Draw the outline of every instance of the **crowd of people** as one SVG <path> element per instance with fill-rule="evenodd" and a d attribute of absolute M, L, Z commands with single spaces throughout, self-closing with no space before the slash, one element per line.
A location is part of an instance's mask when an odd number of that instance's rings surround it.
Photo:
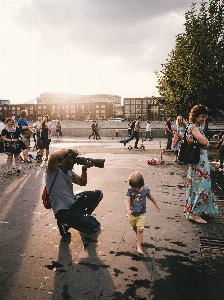
<path fill-rule="evenodd" d="M 82 172 L 79 176 L 73 169 L 76 159 L 79 154 L 76 149 L 64 149 L 54 152 L 49 157 L 49 148 L 53 131 L 52 124 L 48 115 L 38 118 L 37 122 L 30 126 L 28 120 L 28 112 L 25 110 L 21 112 L 21 117 L 18 121 L 18 126 L 15 125 L 15 120 L 9 117 L 1 122 L 1 139 L 4 145 L 4 151 L 7 156 L 8 175 L 12 175 L 12 162 L 14 157 L 17 173 L 21 172 L 20 152 L 23 151 L 24 162 L 29 164 L 28 153 L 30 145 L 30 136 L 35 135 L 37 147 L 40 149 L 40 154 L 42 158 L 45 150 L 45 161 L 48 161 L 46 171 L 46 187 L 61 236 L 66 237 L 70 235 L 69 228 L 74 228 L 80 231 L 90 233 L 98 231 L 100 224 L 92 215 L 93 212 L 103 198 L 103 194 L 101 190 L 88 191 L 76 194 L 73 191 L 72 182 L 84 187 L 87 183 L 87 169 L 93 166 L 92 162 L 87 160 L 82 165 Z M 168 116 L 165 125 L 165 132 L 167 139 L 167 143 L 165 151 L 174 151 L 175 158 L 174 162 L 178 162 L 178 153 L 180 146 L 180 141 L 185 135 L 189 144 L 196 138 L 200 146 L 200 157 L 198 163 L 193 164 L 189 162 L 186 183 L 186 199 L 184 207 L 184 214 L 187 219 L 198 223 L 205 224 L 207 223 L 203 216 L 211 215 L 215 215 L 219 213 L 211 187 L 211 183 L 210 170 L 207 151 L 209 146 L 209 142 L 204 133 L 203 128 L 204 123 L 208 117 L 208 108 L 200 104 L 194 106 L 190 112 L 188 121 L 181 116 L 178 116 L 175 123 L 176 127 L 172 130 L 171 116 Z M 152 201 L 156 209 L 160 209 L 159 205 L 151 193 L 149 187 L 145 186 L 143 176 L 138 172 L 133 172 L 128 179 L 129 186 L 126 192 L 125 204 L 126 214 L 136 235 L 137 247 L 137 251 L 141 256 L 143 253 L 142 246 L 144 225 L 146 216 L 146 198 Z M 124 145 L 135 138 L 135 148 L 138 148 L 139 137 L 142 132 L 142 117 L 138 116 L 137 120 L 128 124 L 128 129 L 129 137 L 122 140 Z M 217 145 L 220 157 L 220 163 L 219 168 L 223 168 L 224 142 L 224 135 Z M 100 139 L 98 122 L 94 121 L 91 127 L 93 132 L 88 138 Z M 144 140 L 148 139 L 152 140 L 150 121 L 147 119 Z M 62 124 L 58 122 L 55 130 L 58 139 L 62 130 Z"/>
<path fill-rule="evenodd" d="M 21 160 L 25 163 L 32 163 L 32 161 L 28 155 L 30 148 L 31 137 L 33 138 L 36 150 L 39 149 L 40 153 L 41 161 L 43 160 L 47 161 L 49 157 L 49 147 L 51 142 L 51 138 L 53 131 L 52 124 L 48 115 L 44 115 L 43 117 L 38 117 L 37 121 L 33 125 L 29 125 L 28 116 L 28 111 L 26 110 L 21 111 L 21 116 L 18 121 L 18 125 L 15 124 L 15 120 L 11 117 L 3 118 L 0 124 L 0 152 L 7 154 L 7 163 L 8 175 L 12 175 L 12 166 L 13 158 L 14 156 L 16 171 L 17 173 L 21 173 Z M 58 133 L 58 128 L 56 125 L 56 136 Z M 59 134 L 62 135 L 61 125 Z M 45 149 L 45 158 L 43 157 L 44 153 Z M 21 155 L 22 152 L 23 158 Z"/>

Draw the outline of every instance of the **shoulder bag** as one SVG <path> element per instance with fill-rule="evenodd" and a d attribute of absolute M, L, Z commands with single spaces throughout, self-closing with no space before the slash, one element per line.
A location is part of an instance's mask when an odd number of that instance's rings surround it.
<path fill-rule="evenodd" d="M 181 162 L 193 164 L 197 164 L 199 162 L 200 156 L 200 144 L 193 136 L 193 141 L 192 143 L 188 143 L 186 139 L 186 133 L 187 129 L 186 128 L 184 136 L 180 142 L 180 146 L 178 154 L 178 160 Z"/>
<path fill-rule="evenodd" d="M 59 168 L 58 168 L 54 179 L 50 188 L 49 193 L 49 194 L 47 193 L 46 184 L 43 190 L 42 195 L 43 204 L 46 209 L 51 209 L 51 205 L 49 197 L 50 194 L 56 179 L 59 171 Z"/>

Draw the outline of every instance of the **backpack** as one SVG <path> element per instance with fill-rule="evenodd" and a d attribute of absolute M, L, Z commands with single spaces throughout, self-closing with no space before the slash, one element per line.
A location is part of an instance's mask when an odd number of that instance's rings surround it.
<path fill-rule="evenodd" d="M 136 121 L 132 121 L 130 128 L 133 130 L 134 130 Z"/>

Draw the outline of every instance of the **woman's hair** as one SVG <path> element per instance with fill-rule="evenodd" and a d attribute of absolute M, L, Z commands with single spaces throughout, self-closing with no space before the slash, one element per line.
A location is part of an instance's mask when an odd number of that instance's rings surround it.
<path fill-rule="evenodd" d="M 209 110 L 206 106 L 199 104 L 197 105 L 196 105 L 192 108 L 190 113 L 189 114 L 189 122 L 191 123 L 195 123 L 197 117 L 201 114 L 203 114 L 207 116 L 209 111 Z"/>
<path fill-rule="evenodd" d="M 182 116 L 178 116 L 176 120 L 176 126 L 179 126 L 183 124 L 183 117 Z"/>
<path fill-rule="evenodd" d="M 42 117 L 45 118 L 43 117 L 47 118 L 47 122 L 49 122 L 50 119 L 48 115 L 46 115 L 44 116 Z M 43 119 L 42 126 L 46 125 L 45 124 L 45 121 Z"/>
<path fill-rule="evenodd" d="M 142 175 L 138 172 L 134 172 L 129 176 L 128 181 L 129 185 L 134 188 L 140 188 L 144 186 L 144 179 Z"/>
<path fill-rule="evenodd" d="M 5 121 L 7 124 L 9 121 L 13 121 L 15 124 L 15 120 L 11 117 L 8 117 Z"/>

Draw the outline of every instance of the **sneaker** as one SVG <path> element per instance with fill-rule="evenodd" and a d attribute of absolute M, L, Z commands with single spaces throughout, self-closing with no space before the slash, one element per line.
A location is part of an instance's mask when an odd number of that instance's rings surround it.
<path fill-rule="evenodd" d="M 12 175 L 12 171 L 8 171 L 7 175 Z"/>
<path fill-rule="evenodd" d="M 136 149 L 140 149 L 138 147 L 134 147 Z"/>
<path fill-rule="evenodd" d="M 21 172 L 21 170 L 17 170 L 17 174 L 20 174 Z"/>
<path fill-rule="evenodd" d="M 176 159 L 172 162 L 178 162 L 178 159 Z"/>

